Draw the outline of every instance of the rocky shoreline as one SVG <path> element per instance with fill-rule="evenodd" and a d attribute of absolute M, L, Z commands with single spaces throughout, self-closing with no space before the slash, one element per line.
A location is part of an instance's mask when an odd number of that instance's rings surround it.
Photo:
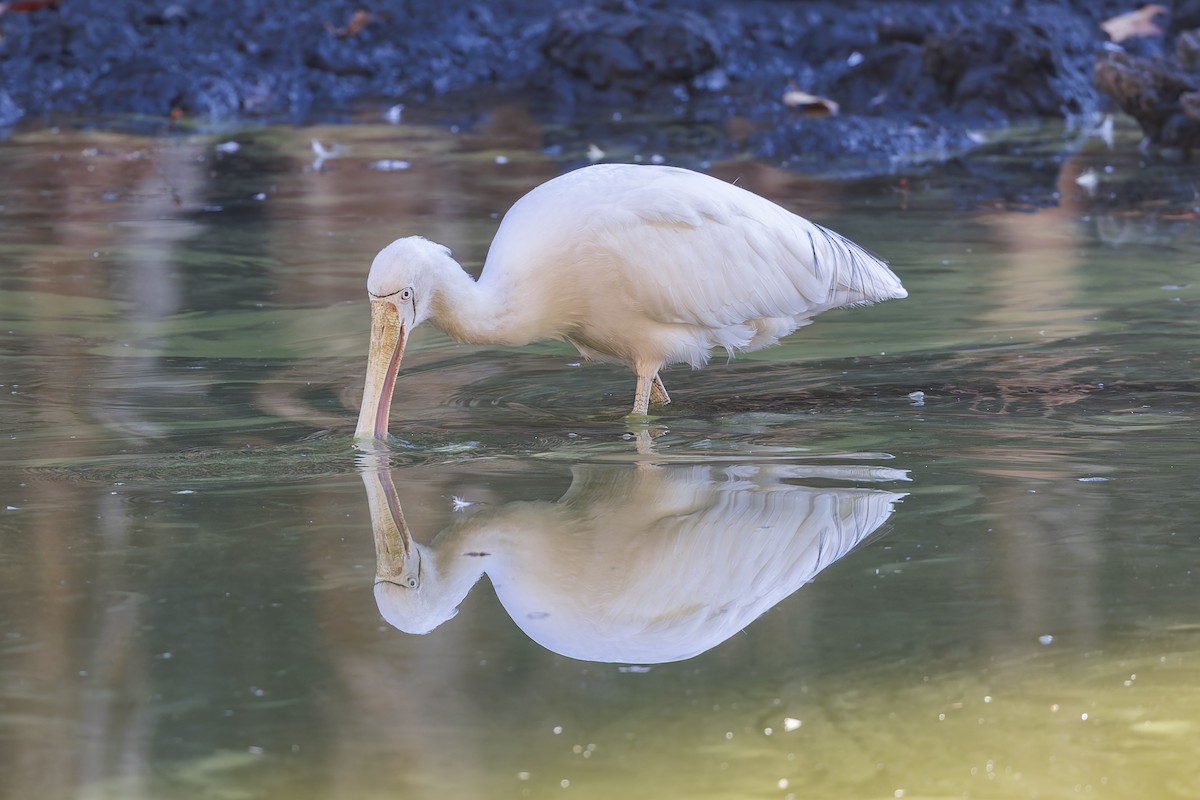
<path fill-rule="evenodd" d="M 968 131 L 1029 119 L 1080 118 L 1119 108 L 1136 117 L 1152 142 L 1187 150 L 1200 142 L 1200 0 L 1183 0 L 1143 14 L 1149 27 L 1116 43 L 1100 24 L 1132 8 L 1111 0 L 924 2 L 917 0 L 695 2 L 684 5 L 627 0 L 552 0 L 458 4 L 414 2 L 362 6 L 347 2 L 276 0 L 144 3 L 131 0 L 61 0 L 0 5 L 0 126 L 35 125 L 63 114 L 136 115 L 156 119 L 303 121 L 328 118 L 361 101 L 471 107 L 483 92 L 528 95 L 545 116 L 561 121 L 613 111 L 681 114 L 720 128 L 730 148 L 776 160 L 855 157 L 894 160 L 911 153 L 954 155 L 972 146 Z"/>

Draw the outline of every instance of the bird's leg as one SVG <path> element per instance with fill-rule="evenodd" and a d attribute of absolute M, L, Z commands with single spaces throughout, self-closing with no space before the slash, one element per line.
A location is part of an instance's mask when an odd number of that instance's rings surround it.
<path fill-rule="evenodd" d="M 645 362 L 635 360 L 631 366 L 637 377 L 637 384 L 632 415 L 648 416 L 648 407 L 652 399 L 656 402 L 670 402 L 658 376 L 658 371 L 663 365 L 662 361 L 654 362 Z"/>
<path fill-rule="evenodd" d="M 649 403 L 659 405 L 668 405 L 671 401 L 670 397 L 666 390 L 663 381 L 656 371 L 653 377 L 649 397 Z"/>
<path fill-rule="evenodd" d="M 631 414 L 644 416 L 648 415 L 648 408 L 652 387 L 653 379 L 641 371 L 638 371 L 634 403 Z"/>

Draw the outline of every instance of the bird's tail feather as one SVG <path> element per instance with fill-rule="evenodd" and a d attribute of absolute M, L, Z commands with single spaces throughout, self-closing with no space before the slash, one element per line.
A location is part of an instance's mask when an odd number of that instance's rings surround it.
<path fill-rule="evenodd" d="M 824 263 L 833 269 L 833 307 L 864 305 L 908 296 L 899 279 L 883 260 L 866 249 L 841 235 L 813 222 L 814 227 L 823 239 L 825 253 L 819 255 Z"/>

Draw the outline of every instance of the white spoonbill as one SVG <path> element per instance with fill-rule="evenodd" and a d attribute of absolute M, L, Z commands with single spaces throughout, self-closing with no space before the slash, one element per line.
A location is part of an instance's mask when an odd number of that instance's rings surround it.
<path fill-rule="evenodd" d="M 713 348 L 749 352 L 775 343 L 825 310 L 906 297 L 906 291 L 885 263 L 843 237 L 744 189 L 690 170 L 666 166 L 607 164 L 585 167 L 550 180 L 526 194 L 504 215 L 477 282 L 461 268 L 447 248 L 420 237 L 399 238 L 375 257 L 367 281 L 372 320 L 365 390 L 355 436 L 385 438 L 394 386 L 407 338 L 427 318 L 456 340 L 468 343 L 518 345 L 546 339 L 569 340 L 585 357 L 629 364 L 638 378 L 632 413 L 646 415 L 649 402 L 670 402 L 658 372 L 669 363 L 705 364 Z"/>

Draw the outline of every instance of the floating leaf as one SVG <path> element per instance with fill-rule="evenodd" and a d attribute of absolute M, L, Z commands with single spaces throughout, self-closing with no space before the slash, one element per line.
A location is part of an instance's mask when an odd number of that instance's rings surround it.
<path fill-rule="evenodd" d="M 335 28 L 332 23 L 326 22 L 325 25 L 326 30 L 337 38 L 347 38 L 360 32 L 368 24 L 373 20 L 373 16 L 366 10 L 360 8 L 354 12 L 347 24 L 344 28 Z"/>
<path fill-rule="evenodd" d="M 840 107 L 838 103 L 830 99 L 814 95 L 799 89 L 793 83 L 782 96 L 782 102 L 790 107 L 799 109 L 809 116 L 830 116 L 839 114 Z"/>
<path fill-rule="evenodd" d="M 406 160 L 385 159 L 371 162 L 367 165 L 369 169 L 381 171 L 401 171 L 409 169 L 412 164 Z"/>
<path fill-rule="evenodd" d="M 1105 31 L 1113 42 L 1120 42 L 1131 38 L 1155 36 L 1163 35 L 1163 30 L 1154 21 L 1155 16 L 1167 13 L 1167 8 L 1162 5 L 1154 4 L 1148 4 L 1135 11 L 1129 12 L 1111 18 L 1101 23 L 1100 27 Z"/>
<path fill-rule="evenodd" d="M 1090 194 L 1094 193 L 1099 183 L 1099 177 L 1097 173 L 1094 169 L 1089 168 L 1075 178 L 1075 183 L 1086 190 Z"/>
<path fill-rule="evenodd" d="M 26 12 L 38 10 L 44 8 L 57 7 L 59 0 L 18 0 L 13 2 L 0 3 L 0 16 L 7 12 Z"/>

